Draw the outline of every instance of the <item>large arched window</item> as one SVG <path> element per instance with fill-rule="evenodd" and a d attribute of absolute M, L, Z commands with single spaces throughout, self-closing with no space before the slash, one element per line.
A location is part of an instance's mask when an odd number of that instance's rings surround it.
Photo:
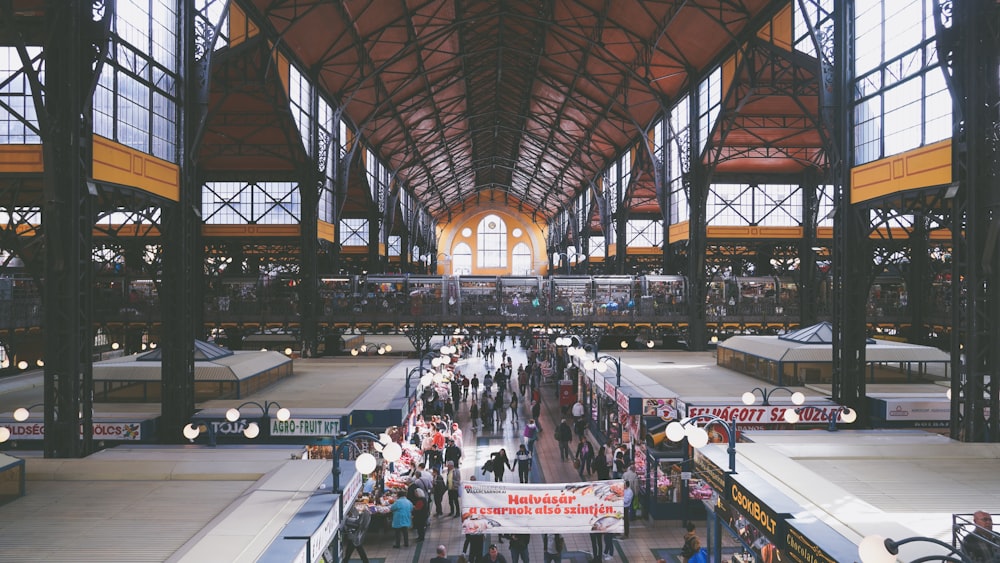
<path fill-rule="evenodd" d="M 499 216 L 491 214 L 487 216 L 480 222 L 477 230 L 478 240 L 478 268 L 505 268 L 507 264 L 507 235 L 506 224 Z"/>
<path fill-rule="evenodd" d="M 472 271 L 472 251 L 470 246 L 465 243 L 460 243 L 454 246 L 452 254 L 452 275 L 471 275 Z"/>
<path fill-rule="evenodd" d="M 512 275 L 532 275 L 532 257 L 530 247 L 525 243 L 521 242 L 514 246 L 512 252 Z"/>

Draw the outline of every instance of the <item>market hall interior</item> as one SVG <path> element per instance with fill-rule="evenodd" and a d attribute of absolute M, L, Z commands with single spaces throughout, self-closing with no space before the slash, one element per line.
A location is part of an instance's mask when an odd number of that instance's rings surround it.
<path fill-rule="evenodd" d="M 85 552 L 105 561 L 165 560 L 196 561 L 207 552 L 232 561 L 264 558 L 270 544 L 310 499 L 329 499 L 330 461 L 300 459 L 305 443 L 322 443 L 323 438 L 258 445 L 249 439 L 228 443 L 220 436 L 216 447 L 202 435 L 192 444 L 178 447 L 124 443 L 83 459 L 43 459 L 39 452 L 15 451 L 26 460 L 27 495 L 0 507 L 4 544 L 0 560 L 23 560 L 42 553 L 47 561 L 78 560 Z M 785 389 L 762 387 L 760 380 L 716 366 L 715 354 L 644 349 L 615 351 L 621 370 L 621 384 L 615 389 L 616 375 L 580 372 L 592 398 L 607 392 L 661 399 L 657 404 L 699 413 L 716 413 L 739 419 L 741 440 L 736 449 L 739 475 L 754 474 L 769 481 L 767 487 L 793 487 L 780 493 L 812 511 L 817 493 L 836 490 L 863 519 L 862 525 L 828 506 L 819 512 L 856 528 L 854 542 L 859 542 L 875 513 L 888 522 L 902 521 L 923 533 L 941 533 L 920 528 L 918 516 L 887 515 L 886 508 L 864 503 L 871 491 L 853 490 L 843 482 L 851 472 L 848 460 L 835 460 L 838 455 L 857 457 L 891 463 L 892 456 L 913 456 L 913 452 L 892 450 L 917 447 L 926 452 L 947 451 L 969 471 L 977 467 L 988 471 L 988 445 L 957 444 L 936 433 L 919 430 L 852 430 L 843 425 L 834 433 L 812 420 L 811 430 L 766 431 L 767 424 L 753 424 L 761 405 L 749 408 L 740 401 L 743 392 L 769 393 L 770 411 L 793 407 L 791 391 L 804 393 L 806 405 L 829 405 L 829 388 L 819 384 Z M 213 400 L 198 405 L 200 414 L 222 421 L 226 409 L 250 402 L 288 408 L 296 418 L 343 416 L 353 412 L 395 411 L 403 424 L 409 403 L 404 399 L 405 378 L 421 365 L 418 359 L 404 358 L 406 343 L 397 337 L 394 346 L 400 355 L 294 359 L 294 375 L 241 400 Z M 640 489 L 642 504 L 628 539 L 614 538 L 614 557 L 624 561 L 645 561 L 662 554 L 676 556 L 683 542 L 683 519 L 698 520 L 701 534 L 719 534 L 718 551 L 736 555 L 749 548 L 737 536 L 710 529 L 704 503 L 714 503 L 722 491 L 714 490 L 686 505 L 699 511 L 658 520 L 653 511 L 668 510 L 680 489 L 669 467 L 684 460 L 675 451 L 662 465 L 644 445 L 664 440 L 661 427 L 645 428 L 646 436 L 624 436 L 643 462 L 652 460 Z M 504 410 L 505 420 L 494 431 L 472 429 L 467 402 L 460 403 L 457 416 L 464 435 L 462 477 L 484 478 L 481 469 L 485 456 L 504 447 L 511 456 L 516 452 L 531 408 L 521 399 L 517 422 Z M 570 461 L 562 461 L 551 433 L 565 413 L 556 379 L 541 380 L 541 428 L 532 479 L 552 483 L 577 481 L 579 476 Z M 429 557 L 433 548 L 442 543 L 453 556 L 462 552 L 464 540 L 458 520 L 432 517 L 426 540 L 403 550 L 392 549 L 393 536 L 374 529 L 364 543 L 369 555 L 391 561 L 418 561 Z M 12 412 L 16 407 L 39 402 L 41 391 L 41 374 L 29 374 L 0 384 L 0 412 Z M 620 414 L 593 403 L 587 437 L 597 445 L 622 440 L 621 427 L 613 438 L 596 416 L 613 421 Z M 897 393 L 928 398 L 943 394 L 941 385 L 921 383 L 897 387 Z M 589 536 L 567 536 L 567 560 L 593 552 Z M 472 353 L 455 364 L 454 368 L 481 377 L 491 368 Z M 128 417 L 157 405 L 102 403 L 97 408 Z M 527 350 L 510 339 L 499 340 L 515 368 L 527 362 Z M 978 502 L 994 485 L 984 478 L 970 495 L 956 487 L 956 501 Z M 121 549 L 119 537 L 141 538 L 143 555 Z M 541 346 L 551 354 L 566 354 L 549 339 Z M 885 533 L 897 536 L 907 527 L 893 523 Z M 902 488 L 907 472 L 896 467 L 893 474 Z M 277 495 L 261 506 L 255 498 L 264 492 Z M 540 536 L 530 546 L 531 555 L 540 558 Z M 503 480 L 516 483 L 518 472 L 509 470 Z M 703 491 L 698 470 L 691 490 Z M 662 411 L 653 419 L 677 417 L 679 413 Z M 163 518 L 136 519 L 135 514 L 161 514 Z M 66 494 L 68 490 L 93 492 L 84 496 Z M 100 517 L 98 530 L 89 524 Z"/>

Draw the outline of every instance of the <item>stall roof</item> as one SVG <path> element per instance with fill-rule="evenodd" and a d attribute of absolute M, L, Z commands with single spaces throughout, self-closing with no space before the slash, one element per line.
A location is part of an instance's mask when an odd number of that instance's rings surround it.
<path fill-rule="evenodd" d="M 719 344 L 720 348 L 731 350 L 781 363 L 800 362 L 820 363 L 832 362 L 832 345 L 828 343 L 799 342 L 775 336 L 753 336 L 747 335 L 732 337 Z M 950 362 L 950 355 L 934 347 L 880 340 L 869 340 L 866 349 L 866 363 L 924 362 Z"/>

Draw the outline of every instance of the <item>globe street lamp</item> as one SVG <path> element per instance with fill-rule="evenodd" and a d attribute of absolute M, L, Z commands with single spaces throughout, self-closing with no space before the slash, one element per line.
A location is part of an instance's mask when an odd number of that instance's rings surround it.
<path fill-rule="evenodd" d="M 709 438 L 705 427 L 697 426 L 696 422 L 704 420 L 709 421 L 705 426 L 715 423 L 723 424 L 727 429 L 729 441 L 727 452 L 729 456 L 729 473 L 736 474 L 736 442 L 737 428 L 735 419 L 728 421 L 713 414 L 702 414 L 669 423 L 665 430 L 666 437 L 673 442 L 679 442 L 686 438 L 690 446 L 699 449 L 708 444 Z"/>
<path fill-rule="evenodd" d="M 369 431 L 360 430 L 331 437 L 332 445 L 332 460 L 333 494 L 341 493 L 340 480 L 341 471 L 340 466 L 341 449 L 346 446 L 351 446 L 360 453 L 355 460 L 355 466 L 360 474 L 369 475 L 374 471 L 377 465 L 377 461 L 373 455 L 364 451 L 353 441 L 360 438 L 371 440 L 376 451 L 380 452 L 383 458 L 390 463 L 397 461 L 402 456 L 402 450 L 401 446 L 384 433 L 378 436 Z"/>
<path fill-rule="evenodd" d="M 621 367 L 620 358 L 615 358 L 608 355 L 601 355 L 593 360 L 586 360 L 584 363 L 584 368 L 588 370 L 593 370 L 602 374 L 607 372 L 608 368 L 607 362 L 613 363 L 616 371 L 616 388 L 620 387 L 621 383 Z"/>
<path fill-rule="evenodd" d="M 896 563 L 900 545 L 916 542 L 922 542 L 935 544 L 948 550 L 948 554 L 928 555 L 916 558 L 910 563 L 920 563 L 934 561 L 943 561 L 957 563 L 972 563 L 971 559 L 959 550 L 947 543 L 930 537 L 917 536 L 898 540 L 894 540 L 877 535 L 871 535 L 864 538 L 858 546 L 858 553 L 862 563 Z"/>
<path fill-rule="evenodd" d="M 742 394 L 742 402 L 748 406 L 753 405 L 756 401 L 756 393 L 759 392 L 761 394 L 763 406 L 770 406 L 769 400 L 773 393 L 780 390 L 790 394 L 792 403 L 796 405 L 801 405 L 805 402 L 805 397 L 803 393 L 779 386 L 768 389 L 761 387 L 756 387 L 749 391 Z"/>
<path fill-rule="evenodd" d="M 815 406 L 810 405 L 806 405 L 792 409 L 787 409 L 783 416 L 785 421 L 793 424 L 799 422 L 801 412 L 816 411 L 822 416 L 824 421 L 828 423 L 828 431 L 833 432 L 837 430 L 836 423 L 841 422 L 849 424 L 854 422 L 857 418 L 857 412 L 845 406 L 838 405 L 836 409 L 830 410 Z"/>

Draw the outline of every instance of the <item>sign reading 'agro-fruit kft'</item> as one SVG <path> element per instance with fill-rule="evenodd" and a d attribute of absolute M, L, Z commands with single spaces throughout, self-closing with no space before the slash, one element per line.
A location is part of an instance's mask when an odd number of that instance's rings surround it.
<path fill-rule="evenodd" d="M 271 437 L 280 436 L 333 436 L 339 434 L 340 430 L 340 419 L 302 418 L 293 418 L 286 421 L 282 421 L 275 419 L 271 419 L 270 432 Z"/>

